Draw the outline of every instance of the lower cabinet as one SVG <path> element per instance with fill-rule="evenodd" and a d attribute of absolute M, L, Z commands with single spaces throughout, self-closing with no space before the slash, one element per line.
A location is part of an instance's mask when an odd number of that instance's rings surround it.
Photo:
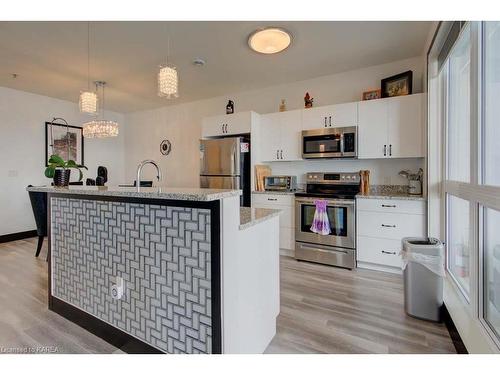
<path fill-rule="evenodd" d="M 371 199 L 357 198 L 357 267 L 397 273 L 401 273 L 402 260 L 400 254 L 402 237 L 418 237 L 425 236 L 425 201 L 421 200 L 415 201 L 391 199 Z"/>
<path fill-rule="evenodd" d="M 295 229 L 294 210 L 294 194 L 288 194 L 258 193 L 252 193 L 252 207 L 259 208 L 264 208 L 277 209 L 281 210 L 280 215 L 280 248 L 289 251 L 293 251 L 295 244 L 294 233 Z"/>

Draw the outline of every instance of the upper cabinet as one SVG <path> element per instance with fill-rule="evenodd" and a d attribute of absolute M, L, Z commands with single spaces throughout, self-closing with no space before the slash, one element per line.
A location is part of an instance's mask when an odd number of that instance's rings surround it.
<path fill-rule="evenodd" d="M 423 137 L 424 131 L 423 113 L 425 94 L 410 95 L 359 102 L 358 107 L 358 158 L 362 159 L 385 158 L 403 158 L 424 157 Z"/>
<path fill-rule="evenodd" d="M 302 124 L 302 110 L 292 110 L 294 111 L 281 112 L 266 114 L 261 116 L 260 139 L 260 147 L 261 161 L 281 161 L 302 160 L 300 147 Z"/>
<path fill-rule="evenodd" d="M 251 132 L 252 123 L 256 123 L 259 115 L 257 113 L 250 111 L 245 112 L 238 112 L 233 114 L 208 117 L 204 118 L 202 124 L 202 138 L 213 137 L 218 137 L 228 135 L 233 135 L 249 133 Z"/>
<path fill-rule="evenodd" d="M 305 130 L 317 129 L 327 127 L 334 127 L 332 128 L 350 126 L 356 126 L 358 121 L 358 111 L 357 102 L 347 103 L 303 109 L 303 120 L 302 129 Z"/>

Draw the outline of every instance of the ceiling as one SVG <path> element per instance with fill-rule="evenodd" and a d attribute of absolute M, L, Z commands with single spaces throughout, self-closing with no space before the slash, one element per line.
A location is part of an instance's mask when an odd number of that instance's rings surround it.
<path fill-rule="evenodd" d="M 106 108 L 124 113 L 228 94 L 326 75 L 421 55 L 431 24 L 427 22 L 185 22 L 91 22 L 90 81 L 103 80 L 108 83 L 106 91 Z M 80 91 L 87 88 L 87 22 L 0 22 L 0 86 L 8 87 L 76 102 Z M 247 48 L 247 37 L 255 29 L 270 25 L 284 27 L 293 35 L 292 46 L 277 55 L 261 55 Z M 170 38 L 170 62 L 178 68 L 180 80 L 180 97 L 172 100 L 158 97 L 156 83 L 157 67 L 165 61 L 168 35 Z M 199 56 L 207 62 L 203 67 L 193 66 L 192 61 Z"/>

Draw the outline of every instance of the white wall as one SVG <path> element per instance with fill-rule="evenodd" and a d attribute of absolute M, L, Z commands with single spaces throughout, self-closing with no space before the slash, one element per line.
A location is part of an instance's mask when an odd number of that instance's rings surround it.
<path fill-rule="evenodd" d="M 356 172 L 360 170 L 370 170 L 370 185 L 407 185 L 407 179 L 398 176 L 398 172 L 404 169 L 409 169 L 416 172 L 418 168 L 422 168 L 424 163 L 423 158 L 416 159 L 395 159 L 373 160 L 321 160 L 290 162 L 277 162 L 269 163 L 272 169 L 272 173 L 278 175 L 297 175 L 299 184 L 305 183 L 305 173 L 310 172 Z"/>
<path fill-rule="evenodd" d="M 0 87 L 0 155 L 1 161 L 0 166 L 0 235 L 32 230 L 36 228 L 27 192 L 24 190 L 28 184 L 41 185 L 50 184 L 50 180 L 44 177 L 45 153 L 45 121 L 51 121 L 53 117 L 61 117 L 67 120 L 70 125 L 81 126 L 89 117 L 79 113 L 77 104 L 61 100 L 2 87 Z M 124 180 L 124 134 L 123 130 L 124 116 L 113 112 L 106 112 L 106 116 L 119 122 L 122 126 L 119 137 L 99 140 L 85 140 L 84 147 L 84 161 L 89 170 L 84 178 L 88 177 L 95 178 L 98 165 L 105 165 L 108 169 L 110 185 L 120 183 Z M 77 172 L 73 171 L 72 176 L 76 177 Z"/>
<path fill-rule="evenodd" d="M 251 91 L 245 92 L 146 111 L 137 112 L 126 115 L 126 167 L 125 176 L 131 183 L 135 178 L 135 167 L 142 159 L 151 158 L 159 161 L 163 172 L 166 177 L 165 183 L 170 186 L 199 186 L 199 139 L 201 135 L 201 121 L 203 117 L 225 113 L 225 107 L 228 99 L 235 101 L 235 111 L 243 111 L 252 110 L 263 114 L 277 111 L 281 99 L 286 99 L 288 109 L 303 108 L 303 96 L 307 90 L 314 98 L 314 105 L 318 106 L 360 100 L 363 91 L 380 87 L 380 79 L 411 69 L 414 75 L 414 93 L 422 92 L 423 62 L 422 56 L 408 59 L 362 69 Z M 373 183 L 384 181 L 382 175 L 393 178 L 400 169 L 407 168 L 417 169 L 422 165 L 422 161 L 391 162 L 385 161 L 376 161 L 356 162 L 348 168 L 354 170 L 373 169 Z M 301 162 L 297 164 L 297 170 L 333 168 L 335 162 L 326 166 L 320 162 Z M 164 157 L 159 153 L 159 144 L 164 137 L 172 141 L 173 149 L 171 155 Z M 151 167 L 143 176 L 150 179 L 155 176 Z M 347 168 L 347 162 L 336 162 Z M 396 178 L 395 183 L 405 183 Z M 284 171 L 285 165 L 278 169 Z M 182 75 L 180 81 L 182 89 Z"/>

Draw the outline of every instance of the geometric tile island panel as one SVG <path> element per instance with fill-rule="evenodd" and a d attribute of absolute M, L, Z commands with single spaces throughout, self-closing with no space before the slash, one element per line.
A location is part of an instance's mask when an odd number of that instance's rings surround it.
<path fill-rule="evenodd" d="M 51 197 L 52 295 L 167 353 L 212 353 L 211 288 L 211 276 L 210 209 L 192 208 L 121 202 L 114 202 L 56 197 Z M 113 299 L 111 289 L 119 276 L 124 282 L 122 299 Z"/>

